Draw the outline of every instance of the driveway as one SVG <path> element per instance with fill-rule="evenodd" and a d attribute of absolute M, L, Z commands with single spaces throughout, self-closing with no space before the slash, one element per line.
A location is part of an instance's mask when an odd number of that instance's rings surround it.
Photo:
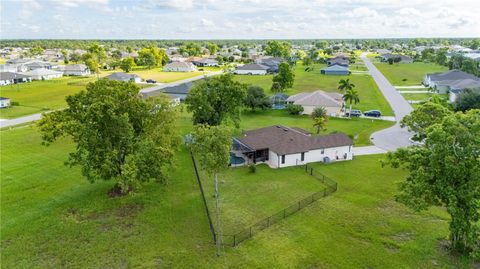
<path fill-rule="evenodd" d="M 390 83 L 368 58 L 366 57 L 366 53 L 362 53 L 361 57 L 379 88 L 392 108 L 395 116 L 396 124 L 389 128 L 373 133 L 370 138 L 375 146 L 386 151 L 392 151 L 402 147 L 413 145 L 409 138 L 413 135 L 404 128 L 401 128 L 399 123 L 403 117 L 409 114 L 413 109 L 411 106 L 395 88 Z"/>
<path fill-rule="evenodd" d="M 31 122 L 35 121 L 40 119 L 42 114 L 40 113 L 36 114 L 34 114 L 22 117 L 20 117 L 13 119 L 2 119 L 0 122 L 0 128 L 9 127 L 20 124 Z"/>

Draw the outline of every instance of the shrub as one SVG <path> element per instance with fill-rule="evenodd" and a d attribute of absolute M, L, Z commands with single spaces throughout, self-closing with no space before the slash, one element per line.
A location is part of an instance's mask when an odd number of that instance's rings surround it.
<path fill-rule="evenodd" d="M 403 78 L 402 81 L 407 81 L 407 78 Z"/>
<path fill-rule="evenodd" d="M 9 104 L 11 104 L 11 106 L 18 106 L 21 104 L 19 102 L 13 101 Z"/>
<path fill-rule="evenodd" d="M 255 164 L 249 164 L 248 168 L 250 173 L 256 173 L 256 170 L 257 168 Z"/>
<path fill-rule="evenodd" d="M 301 105 L 289 104 L 286 107 L 287 112 L 292 115 L 298 115 L 304 111 L 304 109 Z"/>

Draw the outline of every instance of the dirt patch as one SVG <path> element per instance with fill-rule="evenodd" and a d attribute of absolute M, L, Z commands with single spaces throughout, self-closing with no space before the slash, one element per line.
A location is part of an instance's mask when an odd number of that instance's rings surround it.
<path fill-rule="evenodd" d="M 396 245 L 391 243 L 385 242 L 383 244 L 385 248 L 388 252 L 395 253 L 399 252 L 400 249 L 399 246 Z"/>
<path fill-rule="evenodd" d="M 125 195 L 129 194 L 135 190 L 133 188 L 129 188 L 126 192 L 122 192 L 120 186 L 116 185 L 111 189 L 109 190 L 108 195 L 108 196 L 112 198 L 125 196 Z"/>
<path fill-rule="evenodd" d="M 404 243 L 408 241 L 412 240 L 415 235 L 411 232 L 407 231 L 404 231 L 400 232 L 391 236 L 391 239 L 397 242 L 398 243 Z"/>
<path fill-rule="evenodd" d="M 126 205 L 117 209 L 116 216 L 120 218 L 131 217 L 133 217 L 143 210 L 144 206 L 141 204 L 130 204 Z"/>

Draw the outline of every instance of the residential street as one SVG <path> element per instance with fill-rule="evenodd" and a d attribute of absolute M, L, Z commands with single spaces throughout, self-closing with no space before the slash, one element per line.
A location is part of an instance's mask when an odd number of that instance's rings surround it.
<path fill-rule="evenodd" d="M 413 135 L 404 128 L 401 128 L 399 122 L 402 118 L 410 113 L 413 109 L 411 106 L 395 88 L 390 83 L 368 58 L 366 57 L 366 53 L 362 53 L 361 57 L 378 86 L 381 91 L 392 108 L 394 112 L 397 123 L 392 127 L 373 133 L 371 139 L 374 145 L 379 148 L 389 151 L 395 150 L 395 149 L 412 145 L 410 138 Z"/>

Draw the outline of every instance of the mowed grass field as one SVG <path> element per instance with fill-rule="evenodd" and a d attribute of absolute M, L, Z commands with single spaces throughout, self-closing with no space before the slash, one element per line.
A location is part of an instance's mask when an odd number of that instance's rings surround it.
<path fill-rule="evenodd" d="M 375 65 L 390 82 L 394 86 L 408 86 L 419 85 L 422 83 L 424 76 L 428 73 L 441 72 L 448 71 L 447 67 L 432 63 L 417 62 L 405 64 L 400 63 L 391 65 L 387 63 L 375 62 Z"/>
<path fill-rule="evenodd" d="M 27 83 L 9 85 L 0 87 L 0 96 L 10 98 L 12 102 L 18 102 L 20 106 L 12 106 L 12 107 L 0 110 L 0 118 L 8 119 L 42 112 L 42 111 L 58 109 L 66 106 L 65 99 L 68 95 L 74 94 L 84 89 L 86 84 L 87 83 L 96 79 L 94 76 L 88 78 L 82 77 L 64 77 L 56 79 L 43 81 L 34 81 Z"/>
<path fill-rule="evenodd" d="M 326 186 L 303 170 L 303 167 L 291 167 L 283 169 L 271 169 L 265 164 L 257 165 L 257 169 L 255 173 L 251 173 L 247 167 L 230 168 L 218 175 L 219 182 L 221 227 L 224 235 L 233 235 L 248 227 L 256 222 L 282 210 L 287 207 L 311 195 L 316 192 L 323 190 Z M 216 218 L 215 201 L 214 195 L 215 191 L 212 176 L 204 172 L 201 177 L 208 203 L 214 218 Z"/>
<path fill-rule="evenodd" d="M 448 231 L 448 216 L 439 208 L 421 213 L 416 213 L 395 201 L 396 183 L 406 177 L 405 171 L 380 167 L 381 155 L 357 157 L 354 161 L 324 165 L 316 164 L 315 169 L 336 180 L 340 186 L 336 193 L 317 202 L 255 236 L 234 249 L 225 248 L 221 256 L 217 257 L 189 155 L 184 148 L 177 153 L 177 168 L 171 171 L 171 178 L 165 187 L 153 182 L 147 184 L 135 194 L 117 198 L 109 198 L 106 193 L 115 183 L 102 181 L 92 184 L 82 177 L 78 167 L 70 168 L 63 164 L 74 145 L 66 138 L 48 147 L 41 146 L 40 137 L 35 128 L 23 128 L 1 131 L 1 205 L 1 259 L 3 268 L 398 268 L 473 268 L 477 266 L 467 259 L 451 256 L 443 247 Z M 237 187 L 254 188 L 256 181 L 252 178 L 245 178 Z M 240 212 L 247 201 L 237 201 L 230 210 Z M 280 169 L 273 172 L 284 177 L 295 175 L 293 171 Z M 178 128 L 183 131 L 191 127 L 183 115 Z M 305 186 L 289 184 L 292 193 L 303 192 Z M 264 200 L 258 207 L 267 208 L 278 201 Z M 256 190 L 249 199 L 262 201 L 261 193 Z M 264 184 L 257 189 L 269 187 Z M 206 184 L 214 184 L 206 179 Z"/>
<path fill-rule="evenodd" d="M 355 84 L 355 89 L 358 91 L 360 99 L 360 103 L 353 105 L 353 109 L 358 109 L 363 111 L 377 109 L 381 111 L 384 115 L 389 116 L 393 115 L 393 111 L 378 88 L 372 77 L 367 74 L 354 74 L 347 76 L 325 75 L 320 74 L 320 69 L 326 65 L 318 64 L 313 65 L 313 71 L 309 72 L 304 71 L 306 67 L 301 64 L 297 64 L 295 67 L 295 79 L 293 87 L 285 92 L 286 94 L 291 95 L 303 92 L 310 92 L 318 90 L 321 90 L 329 92 L 339 92 L 338 87 L 339 80 L 348 78 L 351 82 Z M 235 80 L 252 85 L 257 85 L 263 87 L 267 94 L 273 94 L 270 90 L 272 83 L 272 75 L 262 76 L 240 75 L 236 75 Z"/>
<path fill-rule="evenodd" d="M 160 68 L 155 68 L 153 69 L 139 69 L 131 71 L 130 73 L 139 75 L 142 79 L 146 80 L 151 79 L 155 80 L 158 82 L 163 83 L 167 83 L 185 79 L 194 77 L 199 76 L 204 74 L 205 73 L 200 71 L 188 72 L 165 72 Z"/>

